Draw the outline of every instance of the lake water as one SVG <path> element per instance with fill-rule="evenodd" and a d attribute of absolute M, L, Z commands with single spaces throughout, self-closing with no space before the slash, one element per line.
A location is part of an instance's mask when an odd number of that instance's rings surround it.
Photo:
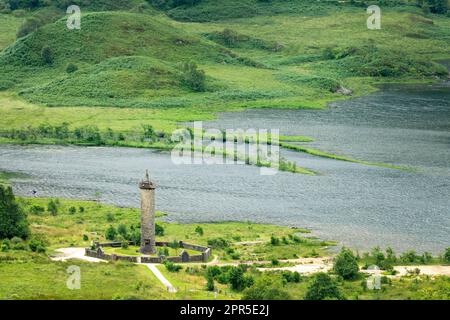
<path fill-rule="evenodd" d="M 354 248 L 368 249 L 376 245 L 393 247 L 398 250 L 412 249 L 437 253 L 450 245 L 450 88 L 448 84 L 434 85 L 389 86 L 370 96 L 332 104 L 328 110 L 249 110 L 245 112 L 221 114 L 218 120 L 204 125 L 217 128 L 279 128 L 283 134 L 306 135 L 315 139 L 311 146 L 322 150 L 363 160 L 382 162 L 415 167 L 416 172 L 406 172 L 332 160 L 286 151 L 282 154 L 302 166 L 320 172 L 319 176 L 297 175 L 281 172 L 274 176 L 260 176 L 259 168 L 246 166 L 173 165 L 168 154 L 143 149 L 42 146 L 0 146 L 0 170 L 24 172 L 31 177 L 12 180 L 15 192 L 20 195 L 29 195 L 34 188 L 40 196 L 93 199 L 99 196 L 102 201 L 122 206 L 139 207 L 137 184 L 147 167 L 157 184 L 157 210 L 169 212 L 168 221 L 193 222 L 234 220 L 259 222 L 311 228 L 315 234 L 325 239 L 334 239 Z"/>

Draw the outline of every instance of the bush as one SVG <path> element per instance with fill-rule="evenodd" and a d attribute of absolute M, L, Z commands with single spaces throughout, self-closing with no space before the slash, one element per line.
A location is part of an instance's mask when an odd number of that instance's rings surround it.
<path fill-rule="evenodd" d="M 418 256 L 414 250 L 410 250 L 410 251 L 405 252 L 400 256 L 400 260 L 405 263 L 415 263 L 419 261 L 420 261 L 420 256 Z"/>
<path fill-rule="evenodd" d="M 276 237 L 272 236 L 271 237 L 270 244 L 274 246 L 276 246 L 280 244 L 280 239 Z"/>
<path fill-rule="evenodd" d="M 308 288 L 305 298 L 307 300 L 315 300 L 336 299 L 340 300 L 344 298 L 336 284 L 336 283 L 328 274 L 324 273 L 319 273 L 313 276 L 312 282 Z"/>
<path fill-rule="evenodd" d="M 44 63 L 47 64 L 53 64 L 54 60 L 54 56 L 53 52 L 51 48 L 47 46 L 44 46 L 42 49 L 41 53 L 41 57 Z"/>
<path fill-rule="evenodd" d="M 125 239 L 129 238 L 128 237 L 128 229 L 126 225 L 122 224 L 120 224 L 117 229 L 117 233 L 120 235 Z"/>
<path fill-rule="evenodd" d="M 29 247 L 32 252 L 43 253 L 47 252 L 46 251 L 46 244 L 43 240 L 37 239 L 32 239 L 29 243 Z"/>
<path fill-rule="evenodd" d="M 250 287 L 254 282 L 253 278 L 244 275 L 244 270 L 243 268 L 239 266 L 240 267 L 232 267 L 230 271 L 229 270 L 228 281 L 231 286 L 231 289 L 237 291 L 241 291 L 248 287 Z"/>
<path fill-rule="evenodd" d="M 279 280 L 266 276 L 265 276 L 255 281 L 257 282 L 243 292 L 242 300 L 289 300 L 290 298 L 289 294 L 285 290 L 284 292 L 282 284 Z"/>
<path fill-rule="evenodd" d="M 199 236 L 203 236 L 204 232 L 202 227 L 198 226 L 197 226 L 195 230 L 195 231 Z"/>
<path fill-rule="evenodd" d="M 205 87 L 206 77 L 204 71 L 198 69 L 196 63 L 192 62 L 187 62 L 182 65 L 181 69 L 182 73 L 182 83 L 187 87 L 196 92 L 200 92 L 205 91 Z"/>
<path fill-rule="evenodd" d="M 10 240 L 6 239 L 2 241 L 1 251 L 4 252 L 6 252 L 10 250 L 11 246 Z"/>
<path fill-rule="evenodd" d="M 71 73 L 73 73 L 77 71 L 78 69 L 78 68 L 75 64 L 71 63 L 69 63 L 66 68 L 66 72 L 70 74 Z"/>
<path fill-rule="evenodd" d="M 17 38 L 20 38 L 25 36 L 37 30 L 42 24 L 41 20 L 35 17 L 29 17 L 31 18 L 27 18 L 23 24 L 20 27 L 17 33 Z"/>
<path fill-rule="evenodd" d="M 114 241 L 117 235 L 117 232 L 115 228 L 114 228 L 111 224 L 107 230 L 106 229 L 105 237 L 107 240 Z"/>
<path fill-rule="evenodd" d="M 74 215 L 77 211 L 75 207 L 70 207 L 69 210 L 69 214 L 73 215 L 73 213 Z"/>
<path fill-rule="evenodd" d="M 163 227 L 157 223 L 155 225 L 155 235 L 158 236 L 164 236 L 165 231 Z"/>
<path fill-rule="evenodd" d="M 282 278 L 288 283 L 299 283 L 301 279 L 300 275 L 298 272 L 284 271 L 282 273 Z"/>
<path fill-rule="evenodd" d="M 172 263 L 174 262 L 169 261 L 165 261 L 164 264 L 166 268 L 169 272 L 174 272 L 172 273 L 179 272 L 182 268 L 182 266 Z"/>
<path fill-rule="evenodd" d="M 41 206 L 34 205 L 30 208 L 29 212 L 32 214 L 36 215 L 40 215 L 44 213 L 45 212 L 45 208 Z"/>
<path fill-rule="evenodd" d="M 57 202 L 52 199 L 53 200 L 50 200 L 47 206 L 47 211 L 52 214 L 50 215 L 56 216 L 58 212 L 58 207 Z"/>
<path fill-rule="evenodd" d="M 447 248 L 443 256 L 443 259 L 444 263 L 450 264 L 450 247 L 448 248 Z"/>
<path fill-rule="evenodd" d="M 83 236 L 83 241 L 88 241 L 89 239 L 89 238 L 85 233 Z"/>
<path fill-rule="evenodd" d="M 207 277 L 207 281 L 206 290 L 209 291 L 213 291 L 215 290 L 214 279 L 214 278 L 209 276 Z"/>
<path fill-rule="evenodd" d="M 221 249 L 228 248 L 230 245 L 229 241 L 225 239 L 221 238 L 216 238 L 212 239 L 208 239 L 207 243 L 209 244 L 207 245 L 215 249 Z"/>
<path fill-rule="evenodd" d="M 350 249 L 343 248 L 339 254 L 335 257 L 334 262 L 333 270 L 339 275 L 343 278 L 347 280 L 356 278 L 359 272 L 359 265 L 358 267 L 357 259 L 354 255 Z"/>
<path fill-rule="evenodd" d="M 29 226 L 27 221 L 27 217 L 21 207 L 17 203 L 11 187 L 9 186 L 4 186 L 0 185 L 0 239 L 11 238 L 16 237 L 27 238 L 29 234 Z"/>

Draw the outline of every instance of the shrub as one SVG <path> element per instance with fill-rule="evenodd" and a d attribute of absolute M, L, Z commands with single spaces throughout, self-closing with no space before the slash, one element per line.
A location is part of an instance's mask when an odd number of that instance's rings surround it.
<path fill-rule="evenodd" d="M 179 272 L 182 268 L 182 266 L 172 263 L 174 262 L 169 261 L 165 261 L 164 264 L 166 268 L 169 272 L 174 272 L 172 273 Z"/>
<path fill-rule="evenodd" d="M 400 256 L 401 261 L 405 263 L 414 263 L 421 259 L 420 258 L 413 249 L 409 251 L 405 252 Z"/>
<path fill-rule="evenodd" d="M 79 213 L 84 213 L 85 212 L 85 208 L 81 206 L 80 206 L 78 210 L 79 210 Z"/>
<path fill-rule="evenodd" d="M 19 237 L 24 238 L 28 237 L 29 233 L 29 228 L 26 215 L 22 209 L 17 203 L 11 187 L 9 186 L 4 186 L 0 185 L 0 239 Z"/>
<path fill-rule="evenodd" d="M 225 239 L 221 238 L 216 238 L 212 239 L 208 239 L 207 243 L 209 244 L 207 245 L 215 249 L 221 249 L 228 248 L 230 245 L 229 241 Z"/>
<path fill-rule="evenodd" d="M 23 24 L 20 27 L 17 33 L 17 38 L 20 38 L 25 36 L 37 30 L 42 24 L 41 20 L 35 17 L 29 17 L 31 18 L 27 18 Z"/>
<path fill-rule="evenodd" d="M 200 92 L 205 91 L 205 85 L 206 77 L 204 71 L 198 69 L 196 63 L 192 62 L 187 62 L 182 65 L 181 69 L 182 73 L 182 83 L 187 87 L 196 92 Z"/>
<path fill-rule="evenodd" d="M 54 199 L 50 200 L 47 206 L 47 211 L 52 214 L 50 215 L 56 216 L 58 212 L 58 204 Z"/>
<path fill-rule="evenodd" d="M 105 237 L 106 239 L 111 241 L 115 240 L 116 236 L 117 236 L 117 232 L 115 228 L 114 228 L 111 224 L 107 230 L 106 229 Z"/>
<path fill-rule="evenodd" d="M 356 278 L 358 274 L 359 270 L 357 260 L 351 250 L 343 248 L 339 254 L 335 257 L 333 269 L 336 273 L 342 277 L 347 280 Z"/>
<path fill-rule="evenodd" d="M 207 277 L 207 281 L 206 290 L 209 291 L 214 291 L 215 289 L 214 278 L 209 276 Z"/>
<path fill-rule="evenodd" d="M 70 74 L 71 73 L 73 73 L 77 71 L 78 69 L 77 65 L 76 65 L 73 63 L 69 63 L 66 68 L 66 72 Z"/>
<path fill-rule="evenodd" d="M 122 224 L 120 224 L 117 229 L 117 233 L 123 237 L 123 238 L 127 239 L 128 237 L 128 229 L 126 225 Z"/>
<path fill-rule="evenodd" d="M 446 263 L 449 264 L 450 262 L 450 247 L 448 248 L 447 248 L 443 256 L 443 260 L 445 264 Z"/>
<path fill-rule="evenodd" d="M 29 247 L 31 251 L 39 253 L 45 253 L 46 251 L 46 244 L 43 240 L 37 239 L 32 239 L 29 243 Z"/>
<path fill-rule="evenodd" d="M 203 236 L 204 232 L 202 227 L 201 226 L 197 226 L 195 230 L 195 231 L 199 236 Z"/>
<path fill-rule="evenodd" d="M 70 207 L 69 210 L 69 214 L 73 215 L 73 213 L 74 215 L 77 211 L 75 207 Z"/>
<path fill-rule="evenodd" d="M 324 273 L 319 273 L 314 276 L 310 285 L 307 290 L 305 298 L 307 300 L 317 300 L 332 299 L 336 299 L 340 300 L 344 298 L 343 297 L 336 283 L 328 274 Z"/>
<path fill-rule="evenodd" d="M 34 205 L 30 208 L 29 212 L 32 214 L 37 215 L 43 214 L 45 212 L 45 208 L 41 206 L 35 205 Z"/>
<path fill-rule="evenodd" d="M 83 241 L 88 241 L 89 239 L 89 238 L 85 233 L 83 236 Z"/>
<path fill-rule="evenodd" d="M 263 276 L 263 277 L 259 279 L 250 287 L 246 289 L 243 293 L 242 299 L 245 300 L 289 300 L 290 298 L 289 294 L 283 290 L 281 281 L 267 276 Z"/>
<path fill-rule="evenodd" d="M 298 272 L 284 271 L 282 273 L 282 278 L 288 283 L 299 283 L 301 279 L 300 275 Z"/>
<path fill-rule="evenodd" d="M 54 60 L 54 56 L 53 52 L 51 48 L 47 46 L 44 46 L 41 51 L 41 57 L 44 63 L 47 64 L 53 64 Z"/>
<path fill-rule="evenodd" d="M 180 244 L 177 240 L 173 240 L 168 246 L 173 249 L 177 249 L 180 248 Z"/>
<path fill-rule="evenodd" d="M 5 252 L 9 251 L 11 247 L 11 243 L 10 243 L 9 239 L 6 239 L 2 241 L 1 251 L 4 252 Z"/>
<path fill-rule="evenodd" d="M 272 236 L 271 237 L 270 244 L 274 246 L 276 246 L 280 244 L 280 239 L 276 237 Z"/>
<path fill-rule="evenodd" d="M 163 227 L 157 223 L 155 225 L 155 232 L 156 236 L 164 236 L 165 231 Z"/>
<path fill-rule="evenodd" d="M 254 281 L 252 277 L 246 276 L 244 274 L 244 269 L 241 266 L 237 267 L 232 267 L 230 271 L 229 270 L 228 281 L 231 286 L 231 289 L 237 291 L 241 291 L 250 286 L 253 285 Z"/>

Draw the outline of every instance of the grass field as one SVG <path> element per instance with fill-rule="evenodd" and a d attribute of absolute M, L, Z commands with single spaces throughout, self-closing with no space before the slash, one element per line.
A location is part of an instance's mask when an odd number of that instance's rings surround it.
<path fill-rule="evenodd" d="M 131 264 L 117 263 L 105 263 L 93 264 L 80 261 L 54 262 L 41 255 L 26 253 L 16 252 L 12 253 L 0 253 L 0 273 L 2 280 L 0 284 L 0 300 L 37 299 L 47 300 L 60 299 L 79 299 L 100 300 L 123 299 L 166 299 L 170 297 L 165 288 L 145 266 L 139 266 Z M 71 290 L 67 288 L 66 283 L 69 277 L 67 269 L 74 265 L 80 268 L 81 280 L 81 290 Z"/>

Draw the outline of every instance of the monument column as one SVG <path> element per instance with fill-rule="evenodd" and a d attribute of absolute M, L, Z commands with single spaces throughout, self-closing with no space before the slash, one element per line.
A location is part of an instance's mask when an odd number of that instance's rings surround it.
<path fill-rule="evenodd" d="M 155 189 L 156 187 L 154 183 L 150 181 L 149 176 L 147 170 L 146 175 L 144 180 L 140 182 L 139 186 L 141 193 L 141 246 L 140 251 L 144 254 L 156 254 L 155 241 Z"/>

